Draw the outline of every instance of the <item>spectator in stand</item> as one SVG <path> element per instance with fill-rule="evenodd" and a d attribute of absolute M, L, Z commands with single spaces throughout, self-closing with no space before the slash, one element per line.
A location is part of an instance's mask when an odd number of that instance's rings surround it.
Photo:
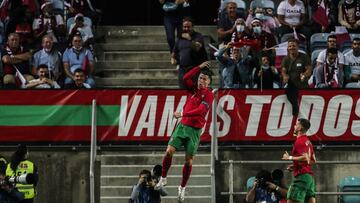
<path fill-rule="evenodd" d="M 318 88 L 338 88 L 342 87 L 343 83 L 343 75 L 344 75 L 343 71 L 337 62 L 338 54 L 338 50 L 335 48 L 328 48 L 326 52 L 326 61 L 323 63 L 318 63 L 313 73 L 315 81 L 315 87 Z"/>
<path fill-rule="evenodd" d="M 319 54 L 316 61 L 317 62 L 317 66 L 325 63 L 326 61 L 326 56 L 327 52 L 330 48 L 334 48 L 337 49 L 337 40 L 336 35 L 329 35 L 327 39 L 327 49 L 325 49 L 319 53 Z M 341 69 L 343 72 L 344 68 L 344 56 L 342 52 L 338 51 L 337 52 L 337 57 L 335 63 L 338 64 L 340 70 Z"/>
<path fill-rule="evenodd" d="M 226 12 L 224 12 L 224 11 L 220 13 L 219 21 L 217 26 L 217 30 L 219 41 L 222 45 L 219 46 L 225 46 L 228 42 L 232 41 L 231 40 L 231 38 L 232 34 L 236 31 L 236 19 L 241 18 L 237 13 L 237 4 L 234 2 L 232 2 L 231 1 L 227 3 L 226 8 Z"/>
<path fill-rule="evenodd" d="M 70 83 L 66 84 L 65 83 L 65 88 L 70 89 L 88 89 L 92 87 L 89 84 L 85 83 L 85 77 L 86 77 L 83 69 L 79 68 L 74 71 L 74 81 Z"/>
<path fill-rule="evenodd" d="M 207 60 L 207 54 L 205 49 L 204 40 L 202 34 L 198 32 L 194 31 L 192 18 L 184 18 L 183 23 L 183 27 L 182 32 L 180 37 L 177 41 L 174 48 L 171 59 L 171 62 L 173 65 L 178 64 L 179 66 L 178 72 L 179 80 L 179 87 L 182 89 L 186 89 L 186 87 L 183 80 L 183 76 L 194 67 L 198 65 Z"/>
<path fill-rule="evenodd" d="M 33 18 L 32 14 L 29 8 L 26 7 L 28 6 L 22 6 L 23 10 L 22 16 L 23 16 L 20 21 L 16 24 L 15 29 L 15 33 L 18 33 L 20 37 L 20 44 L 25 47 L 30 48 L 28 49 L 33 48 L 34 42 L 33 32 L 32 28 Z"/>
<path fill-rule="evenodd" d="M 34 32 L 35 39 L 38 41 L 44 37 L 42 36 L 48 35 L 52 37 L 53 41 L 55 44 L 60 43 L 60 42 L 64 44 L 65 40 L 66 29 L 63 17 L 59 14 L 54 14 L 53 9 L 53 4 L 50 2 L 46 2 L 41 5 L 41 9 L 42 13 L 35 19 L 34 20 L 32 27 Z"/>
<path fill-rule="evenodd" d="M 75 23 L 70 26 L 69 33 L 69 39 L 73 39 L 71 38 L 78 33 L 80 33 L 82 37 L 83 41 L 83 46 L 88 48 L 92 46 L 94 43 L 94 36 L 92 30 L 90 26 L 84 23 L 84 15 L 80 13 L 78 13 L 75 17 Z"/>
<path fill-rule="evenodd" d="M 360 33 L 360 1 L 358 0 L 343 0 L 339 2 L 338 11 L 338 20 L 341 25 L 347 28 L 348 32 L 355 33 Z"/>
<path fill-rule="evenodd" d="M 246 51 L 240 51 L 245 50 L 244 48 L 234 47 L 232 42 L 229 42 L 226 46 L 220 49 L 218 54 L 217 59 L 223 68 L 221 75 L 223 79 L 224 88 L 251 88 L 252 86 L 251 75 L 252 71 L 249 63 L 249 59 L 247 56 Z M 225 53 L 232 48 L 231 58 L 224 56 Z"/>
<path fill-rule="evenodd" d="M 161 4 L 164 11 L 164 24 L 167 40 L 168 46 L 169 44 L 170 54 L 173 50 L 175 45 L 175 29 L 179 38 L 182 28 L 182 23 L 184 16 L 184 10 L 183 6 L 185 2 L 184 0 L 159 0 L 160 4 Z"/>
<path fill-rule="evenodd" d="M 88 17 L 92 20 L 93 24 L 96 25 L 99 23 L 101 16 L 102 11 L 98 9 L 95 8 L 90 0 L 65 0 L 64 3 L 65 7 L 68 8 L 69 12 L 69 16 L 67 17 L 72 17 L 78 15 L 76 14 L 81 13 L 84 15 Z"/>
<path fill-rule="evenodd" d="M 280 24 L 277 19 L 277 18 L 273 16 L 273 10 L 270 8 L 256 8 L 254 14 L 249 13 L 249 14 L 246 20 L 246 25 L 249 27 L 251 27 L 251 23 L 255 18 L 260 20 L 262 23 L 262 29 L 267 32 L 271 34 L 274 30 L 275 32 L 275 28 L 278 28 Z"/>
<path fill-rule="evenodd" d="M 250 32 L 248 28 L 245 23 L 244 19 L 238 18 L 240 19 L 237 19 L 235 23 L 236 23 L 236 30 L 232 35 L 231 42 L 236 42 L 242 39 L 247 39 L 249 36 L 249 32 Z"/>
<path fill-rule="evenodd" d="M 274 84 L 278 85 L 280 80 L 280 76 L 278 71 L 275 67 L 270 65 L 270 57 L 267 55 L 263 54 L 261 58 L 261 64 L 256 70 L 254 74 L 254 84 L 255 82 L 257 88 L 262 90 L 263 89 L 272 89 L 274 88 Z"/>
<path fill-rule="evenodd" d="M 56 81 L 51 79 L 50 76 L 48 67 L 44 64 L 42 64 L 37 67 L 37 74 L 38 78 L 36 79 L 30 80 L 29 83 L 26 84 L 26 88 L 29 89 L 37 88 L 42 89 L 47 89 L 52 88 L 59 89 L 60 87 Z"/>
<path fill-rule="evenodd" d="M 311 62 L 309 56 L 300 52 L 299 51 L 299 46 L 298 41 L 294 39 L 290 39 L 288 42 L 288 49 L 287 47 L 288 55 L 283 58 L 281 65 L 282 69 L 282 77 L 283 83 L 286 87 L 286 94 L 289 101 L 292 105 L 292 114 L 296 117 L 299 111 L 298 100 L 298 93 L 300 88 L 308 88 L 308 82 L 310 75 L 311 77 L 312 69 Z"/>
<path fill-rule="evenodd" d="M 64 71 L 66 75 L 65 81 L 65 85 L 71 83 L 75 80 L 74 71 L 79 68 L 85 69 L 84 70 L 86 77 L 86 83 L 88 83 L 91 87 L 95 87 L 95 82 L 93 78 L 92 79 L 92 74 L 94 70 L 94 58 L 92 52 L 88 49 L 82 46 L 82 40 L 81 35 L 75 35 L 72 39 L 72 47 L 66 49 L 64 53 L 63 54 L 63 61 Z"/>
<path fill-rule="evenodd" d="M 352 44 L 352 50 L 346 53 L 345 56 L 345 74 L 348 82 L 346 86 L 346 88 L 360 88 L 360 38 L 354 38 Z"/>
<path fill-rule="evenodd" d="M 288 33 L 292 33 L 294 28 L 296 31 L 301 33 L 308 37 L 310 37 L 310 31 L 304 26 L 305 20 L 305 9 L 304 4 L 302 1 L 298 0 L 283 0 L 279 5 L 277 10 L 278 18 L 279 21 L 281 25 L 277 30 L 280 39 L 284 34 Z"/>
<path fill-rule="evenodd" d="M 20 45 L 20 36 L 16 33 L 11 33 L 8 37 L 8 41 L 1 54 L 2 58 L 3 68 L 3 84 L 4 88 L 16 88 L 17 86 L 15 81 L 16 67 L 19 72 L 23 75 L 27 82 L 33 79 L 33 77 L 30 73 L 30 68 L 29 61 L 32 55 L 30 51 Z"/>
<path fill-rule="evenodd" d="M 311 8 L 312 18 L 309 23 L 311 27 L 312 31 L 312 33 L 316 33 L 329 32 L 332 30 L 334 30 L 336 25 L 338 25 L 338 8 L 336 4 L 331 0 L 318 0 L 314 1 L 310 1 L 309 3 Z M 322 2 L 324 5 L 324 9 L 320 7 L 322 7 Z"/>
<path fill-rule="evenodd" d="M 33 55 L 32 66 L 32 71 L 33 75 L 36 75 L 37 69 L 37 67 L 41 64 L 46 64 L 48 68 L 51 79 L 52 78 L 57 81 L 61 78 L 62 70 L 62 54 L 53 47 L 53 36 L 51 35 L 44 35 L 42 38 L 42 49 L 38 51 Z"/>

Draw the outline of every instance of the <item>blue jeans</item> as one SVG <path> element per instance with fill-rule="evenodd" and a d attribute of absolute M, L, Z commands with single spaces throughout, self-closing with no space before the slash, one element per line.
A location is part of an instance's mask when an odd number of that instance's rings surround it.
<path fill-rule="evenodd" d="M 175 29 L 177 32 L 178 37 L 181 32 L 182 28 L 182 18 L 180 17 L 172 17 L 164 15 L 164 22 L 165 30 L 167 38 L 168 45 L 169 45 L 170 52 L 171 54 L 175 45 Z"/>

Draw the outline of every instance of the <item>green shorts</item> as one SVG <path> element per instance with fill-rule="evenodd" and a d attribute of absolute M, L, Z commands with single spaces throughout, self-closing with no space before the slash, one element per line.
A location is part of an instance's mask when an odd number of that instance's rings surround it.
<path fill-rule="evenodd" d="M 315 182 L 313 176 L 309 174 L 301 174 L 294 178 L 289 188 L 287 195 L 287 199 L 299 202 L 303 202 L 307 201 L 310 197 L 315 197 L 315 193 L 316 189 Z"/>
<path fill-rule="evenodd" d="M 182 145 L 185 147 L 186 154 L 189 155 L 195 155 L 197 152 L 198 146 L 200 142 L 201 129 L 196 128 L 184 125 L 180 122 L 176 127 L 175 131 L 173 132 L 168 144 L 169 145 L 173 146 L 174 148 L 178 150 Z"/>

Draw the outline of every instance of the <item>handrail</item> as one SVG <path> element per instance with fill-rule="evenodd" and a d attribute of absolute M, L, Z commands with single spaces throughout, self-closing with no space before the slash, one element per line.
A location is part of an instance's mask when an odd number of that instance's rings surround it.
<path fill-rule="evenodd" d="M 246 192 L 234 192 L 233 175 L 233 170 L 234 172 L 233 165 L 236 164 L 285 164 L 292 163 L 292 161 L 271 160 L 228 160 L 226 161 L 220 161 L 221 164 L 229 164 L 229 169 L 228 167 L 229 175 L 229 181 L 228 179 L 229 185 L 229 191 L 227 192 L 220 192 L 221 195 L 229 195 L 229 203 L 233 203 L 234 195 L 245 195 L 248 193 Z M 317 195 L 360 195 L 360 192 L 316 192 Z M 320 164 L 360 164 L 360 161 L 318 161 L 315 163 Z"/>
<path fill-rule="evenodd" d="M 97 147 L 96 139 L 97 135 L 96 128 L 96 101 L 94 98 L 92 101 L 92 107 L 91 134 L 91 142 L 90 161 L 90 169 L 89 173 L 90 179 L 90 203 L 95 203 L 95 184 L 94 169 L 96 154 L 96 145 Z"/>
<path fill-rule="evenodd" d="M 212 106 L 212 125 L 211 150 L 211 167 L 210 171 L 211 175 L 211 186 L 212 184 L 211 191 L 211 201 L 212 203 L 216 203 L 216 199 L 215 180 L 215 162 L 218 158 L 217 135 L 218 130 L 217 125 L 217 97 L 218 89 L 215 89 L 212 91 L 214 95 L 214 98 Z"/>

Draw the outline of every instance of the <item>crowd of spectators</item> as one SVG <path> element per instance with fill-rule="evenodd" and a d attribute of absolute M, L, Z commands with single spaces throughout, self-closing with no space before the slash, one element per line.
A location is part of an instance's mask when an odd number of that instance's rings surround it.
<path fill-rule="evenodd" d="M 93 31 L 100 15 L 87 0 L 68 1 L 56 0 L 41 0 L 15 1 L 3 0 L 0 6 L 1 36 L 0 47 L 1 51 L 2 67 L 0 73 L 0 86 L 3 88 L 68 88 L 91 88 L 95 87 L 95 82 L 92 76 L 96 59 L 94 47 L 94 36 Z"/>

